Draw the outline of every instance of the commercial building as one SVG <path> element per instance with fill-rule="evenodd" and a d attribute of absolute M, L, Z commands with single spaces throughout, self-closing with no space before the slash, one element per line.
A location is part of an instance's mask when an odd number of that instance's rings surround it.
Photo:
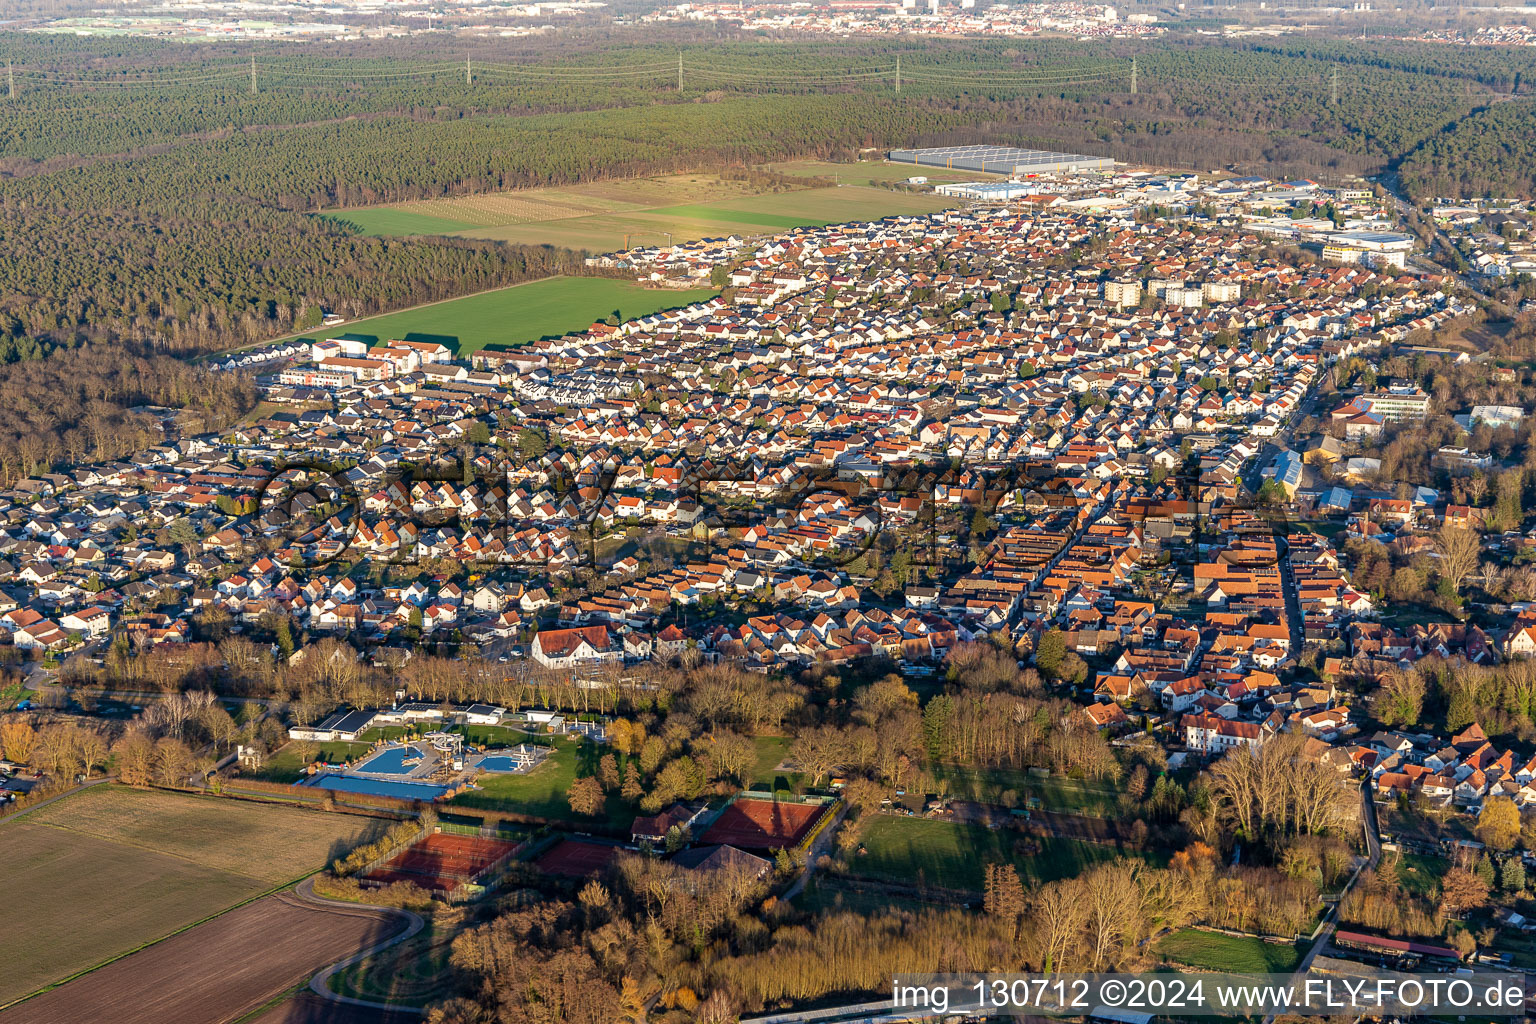
<path fill-rule="evenodd" d="M 1007 201 L 1034 194 L 1037 190 L 1034 186 L 1004 181 L 997 182 L 973 182 L 940 184 L 933 189 L 938 194 L 952 197 L 999 201 Z"/>
<path fill-rule="evenodd" d="M 1400 268 L 1405 267 L 1406 257 L 1412 248 L 1413 239 L 1410 235 L 1388 232 L 1353 231 L 1332 233 L 1324 244 L 1322 254 L 1325 259 L 1347 263 L 1363 263 L 1371 267 L 1392 266 Z"/>
<path fill-rule="evenodd" d="M 1389 422 L 1412 420 L 1416 421 L 1425 419 L 1429 411 L 1430 395 L 1416 387 L 1403 387 L 1368 393 L 1357 398 L 1353 404 L 1359 408 L 1374 414 Z"/>
<path fill-rule="evenodd" d="M 1115 166 L 1112 159 L 1085 155 L 997 146 L 972 145 L 911 150 L 892 150 L 887 157 L 894 162 L 1007 175 L 1030 175 L 1060 173 L 1080 173 L 1089 171 L 1112 172 Z"/>

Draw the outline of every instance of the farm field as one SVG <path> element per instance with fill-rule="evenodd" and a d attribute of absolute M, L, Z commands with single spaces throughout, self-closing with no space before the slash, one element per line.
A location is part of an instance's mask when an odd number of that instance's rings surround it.
<path fill-rule="evenodd" d="M 176 857 L 200 866 L 245 875 L 273 885 L 298 878 L 324 866 L 339 849 L 348 849 L 386 827 L 380 819 L 309 811 L 297 808 L 103 785 L 42 808 L 21 820 L 32 825 L 43 825 Z"/>
<path fill-rule="evenodd" d="M 267 897 L 206 922 L 27 1001 L 5 1012 L 6 1024 L 92 1024 L 110 1019 L 115 1024 L 222 1024 L 256 1010 L 327 963 L 381 940 L 401 926 L 397 918 L 387 918 L 360 908 L 343 910 L 311 906 L 286 893 Z"/>
<path fill-rule="evenodd" d="M 0 931 L 0 961 L 8 966 L 0 985 L 0 1004 L 169 934 L 324 865 L 330 855 L 355 843 L 374 820 L 289 808 L 98 786 L 0 827 L 0 843 L 7 852 L 8 927 Z"/>
<path fill-rule="evenodd" d="M 1295 945 L 1270 943 L 1256 937 L 1226 935 L 1221 933 L 1187 928 L 1164 937 L 1155 944 L 1154 951 L 1172 961 L 1212 970 L 1242 973 L 1277 973 L 1293 971 L 1303 954 Z"/>
<path fill-rule="evenodd" d="M 663 244 L 669 232 L 675 241 L 769 232 L 800 226 L 873 219 L 900 213 L 927 213 L 958 204 L 946 198 L 869 187 L 868 180 L 898 180 L 917 172 L 899 165 L 865 164 L 786 163 L 773 166 L 782 173 L 806 178 L 827 177 L 847 181 L 845 187 L 766 188 L 707 174 L 681 174 L 408 202 L 386 206 L 345 209 L 327 215 L 372 235 L 443 234 L 535 245 L 547 244 L 592 251 L 611 251 L 638 244 Z M 963 180 L 977 176 L 941 170 L 930 176 L 937 180 Z"/>
<path fill-rule="evenodd" d="M 1064 839 L 1029 839 L 1015 832 L 921 818 L 881 815 L 872 822 L 863 841 L 866 853 L 848 857 L 849 875 L 903 883 L 915 883 L 920 872 L 923 883 L 933 886 L 981 892 L 984 884 L 984 864 L 1000 862 L 1013 864 L 1026 886 L 1074 876 L 1095 863 L 1115 857 L 1113 848 Z M 1038 843 L 1037 853 L 1015 852 L 1015 844 Z"/>
<path fill-rule="evenodd" d="M 631 282 L 603 278 L 564 277 L 532 282 L 415 308 L 351 321 L 342 325 L 294 336 L 317 340 L 349 335 L 381 341 L 390 339 L 439 341 L 450 346 L 461 358 L 487 345 L 513 346 L 582 329 L 617 310 L 626 319 L 702 301 L 715 294 L 710 288 L 676 291 L 645 288 Z"/>
<path fill-rule="evenodd" d="M 709 237 L 743 236 L 771 233 L 797 227 L 870 220 L 893 215 L 928 213 L 958 205 L 958 201 L 936 196 L 897 192 L 866 186 L 803 189 L 805 190 L 675 205 L 628 212 L 608 213 L 536 223 L 477 228 L 454 232 L 457 236 L 498 240 L 529 245 L 551 245 L 596 252 L 616 251 L 628 244 L 666 244 L 668 231 L 676 242 Z"/>

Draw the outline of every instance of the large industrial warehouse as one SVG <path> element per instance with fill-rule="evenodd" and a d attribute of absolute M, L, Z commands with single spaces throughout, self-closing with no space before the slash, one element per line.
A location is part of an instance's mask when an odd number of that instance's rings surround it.
<path fill-rule="evenodd" d="M 1086 155 L 996 146 L 971 145 L 912 150 L 893 150 L 888 153 L 888 159 L 894 162 L 1007 175 L 1023 175 L 1093 171 L 1111 172 L 1115 166 L 1112 159 Z"/>

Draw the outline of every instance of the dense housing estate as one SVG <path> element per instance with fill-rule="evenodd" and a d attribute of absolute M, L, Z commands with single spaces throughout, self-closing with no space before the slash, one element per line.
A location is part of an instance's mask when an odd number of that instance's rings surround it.
<path fill-rule="evenodd" d="M 1352 715 L 1329 688 L 1282 683 L 1308 645 L 1361 644 L 1376 609 L 1324 537 L 1279 548 L 1270 525 L 1251 511 L 1250 492 L 1269 479 L 1290 499 L 1373 523 L 1397 511 L 1390 495 L 1311 488 L 1293 427 L 1313 407 L 1317 383 L 1337 359 L 1388 348 L 1462 312 L 1435 276 L 1368 261 L 1317 262 L 1270 231 L 1278 204 L 1334 201 L 1345 225 L 1386 238 L 1369 197 L 1324 194 L 1315 184 L 1126 175 L 1042 179 L 1013 201 L 941 213 L 792 231 L 759 240 L 729 266 L 727 292 L 704 303 L 460 360 L 442 343 L 338 338 L 293 351 L 262 380 L 267 399 L 285 408 L 220 436 L 182 438 L 124 461 L 26 480 L 7 496 L 3 571 L 14 596 L 0 618 L 16 646 L 63 654 L 121 633 L 141 645 L 193 642 L 197 616 L 214 609 L 245 630 L 285 617 L 310 636 L 337 635 L 366 650 L 413 641 L 476 646 L 505 662 L 572 674 L 682 657 L 733 662 L 762 672 L 883 656 L 920 674 L 958 644 L 991 637 L 1029 655 L 1049 632 L 1094 666 L 1083 713 L 1099 729 L 1165 723 L 1171 743 L 1200 758 L 1300 728 L 1324 748 L 1353 736 Z M 1385 385 L 1345 402 L 1330 419 L 1344 437 L 1426 413 L 1425 392 Z M 334 470 L 329 488 L 288 490 L 298 471 L 273 482 L 269 466 L 298 453 Z M 661 250 L 636 250 L 609 261 L 694 277 L 704 249 L 675 266 Z M 676 561 L 625 553 L 625 538 L 670 543 L 694 555 Z M 1400 504 L 1407 519 L 1460 514 L 1423 494 Z M 1498 647 L 1495 638 L 1458 634 L 1443 643 L 1478 658 Z M 314 734 L 356 734 L 355 721 L 326 719 Z"/>

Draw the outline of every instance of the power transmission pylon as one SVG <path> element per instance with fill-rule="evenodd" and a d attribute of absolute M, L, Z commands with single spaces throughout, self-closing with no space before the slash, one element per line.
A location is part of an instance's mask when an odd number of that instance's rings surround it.
<path fill-rule="evenodd" d="M 1132 63 L 1130 85 L 1130 93 L 1135 96 L 1138 92 L 1138 69 L 1137 58 L 1133 55 Z"/>
<path fill-rule="evenodd" d="M 680 50 L 678 53 L 678 79 L 677 90 L 680 94 L 684 88 L 684 82 L 683 77 L 684 73 L 683 66 L 683 57 Z"/>
<path fill-rule="evenodd" d="M 467 51 L 466 56 L 465 71 L 466 81 L 466 85 L 472 85 L 472 71 L 470 57 L 469 53 Z"/>
<path fill-rule="evenodd" d="M 249 68 L 249 91 L 250 95 L 256 95 L 258 91 L 257 87 L 256 68 L 253 54 L 250 59 Z"/>

